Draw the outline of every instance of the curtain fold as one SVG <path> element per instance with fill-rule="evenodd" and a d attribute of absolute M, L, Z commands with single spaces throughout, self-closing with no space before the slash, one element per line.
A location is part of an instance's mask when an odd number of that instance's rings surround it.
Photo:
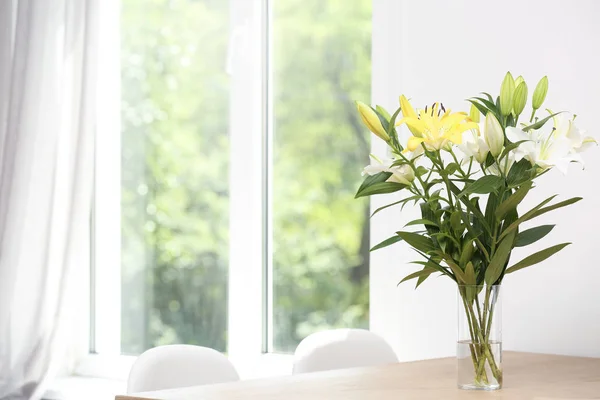
<path fill-rule="evenodd" d="M 60 365 L 66 350 L 69 320 L 74 316 L 75 296 L 68 297 L 84 269 L 89 268 L 90 212 L 93 173 L 93 153 L 96 101 L 97 0 L 2 0 L 0 4 L 0 399 L 39 399 L 43 393 L 44 383 Z"/>

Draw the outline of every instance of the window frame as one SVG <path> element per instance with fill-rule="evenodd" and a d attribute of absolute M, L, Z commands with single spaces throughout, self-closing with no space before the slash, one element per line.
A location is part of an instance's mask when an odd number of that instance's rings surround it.
<path fill-rule="evenodd" d="M 270 233 L 269 223 L 270 201 L 268 183 L 271 161 L 269 146 L 270 126 L 269 89 L 269 0 L 230 0 L 238 15 L 231 23 L 235 26 L 230 49 L 232 56 L 232 82 L 230 136 L 230 214 L 228 313 L 228 354 L 234 361 L 246 358 L 252 358 L 268 352 L 268 315 L 270 269 L 269 265 Z M 243 180 L 237 180 L 236 176 L 246 176 Z"/>
<path fill-rule="evenodd" d="M 90 353 L 120 354 L 120 323 L 121 297 L 120 248 L 121 244 L 120 213 L 121 150 L 120 131 L 120 107 L 115 98 L 120 99 L 120 71 L 119 52 L 114 50 L 120 48 L 119 32 L 111 21 L 120 20 L 120 0 L 106 1 L 98 7 L 101 35 L 103 39 L 99 44 L 99 60 L 102 60 L 98 75 L 99 82 L 97 100 L 99 118 L 95 141 L 94 180 L 91 216 L 91 222 L 90 297 L 90 336 L 88 340 Z"/>

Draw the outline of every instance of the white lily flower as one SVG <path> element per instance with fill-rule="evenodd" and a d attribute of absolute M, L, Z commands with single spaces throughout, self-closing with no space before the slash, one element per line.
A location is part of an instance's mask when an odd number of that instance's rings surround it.
<path fill-rule="evenodd" d="M 487 171 L 494 175 L 498 176 L 507 175 L 513 165 L 516 161 L 516 154 L 513 152 L 509 152 L 506 156 L 501 159 L 499 165 L 495 162 L 487 168 Z"/>
<path fill-rule="evenodd" d="M 463 141 L 458 147 L 464 155 L 467 160 L 463 160 L 463 163 L 472 157 L 474 157 L 477 162 L 481 164 L 485 161 L 489 152 L 489 147 L 485 140 L 480 136 L 479 131 L 475 129 L 471 129 L 470 132 L 466 132 L 463 136 Z"/>
<path fill-rule="evenodd" d="M 596 140 L 590 136 L 585 136 L 585 131 L 579 130 L 575 124 L 574 119 L 570 119 L 564 114 L 559 114 L 553 118 L 554 122 L 554 132 L 553 134 L 555 138 L 559 138 L 564 137 L 568 139 L 574 152 L 580 153 L 590 148 L 595 144 L 597 144 Z"/>
<path fill-rule="evenodd" d="M 515 158 L 517 161 L 523 158 L 544 170 L 554 167 L 566 175 L 570 162 L 584 163 L 579 153 L 588 148 L 596 141 L 593 138 L 584 136 L 582 132 L 577 129 L 573 121 L 561 115 L 560 118 L 555 118 L 555 123 L 553 128 L 549 131 L 533 130 L 529 132 L 525 132 L 518 128 L 510 127 L 506 129 L 507 137 L 511 142 L 526 141 L 518 146 L 514 151 Z"/>
<path fill-rule="evenodd" d="M 385 181 L 387 182 L 393 182 L 407 185 L 411 184 L 415 177 L 413 169 L 409 165 L 391 166 L 396 160 L 392 159 L 389 159 L 381 161 L 373 157 L 372 163 L 364 168 L 362 175 L 375 175 L 382 172 L 389 172 L 393 174 Z"/>
<path fill-rule="evenodd" d="M 481 165 L 486 159 L 490 151 L 494 157 L 498 157 L 501 153 L 504 147 L 504 135 L 502 127 L 496 118 L 492 113 L 488 113 L 483 121 L 479 125 L 479 129 L 471 129 L 471 135 L 467 133 L 463 135 L 463 143 L 457 146 L 468 157 L 474 157 Z"/>
<path fill-rule="evenodd" d="M 507 127 L 506 132 L 508 139 L 514 143 L 521 141 L 525 141 L 518 146 L 514 151 L 515 159 L 519 160 L 523 158 L 527 159 L 532 165 L 536 165 L 544 170 L 550 168 L 555 167 L 565 174 L 570 162 L 579 160 L 570 155 L 571 151 L 568 141 L 563 138 L 555 140 L 551 134 L 533 130 L 529 132 L 525 132 L 520 129 L 513 127 Z"/>

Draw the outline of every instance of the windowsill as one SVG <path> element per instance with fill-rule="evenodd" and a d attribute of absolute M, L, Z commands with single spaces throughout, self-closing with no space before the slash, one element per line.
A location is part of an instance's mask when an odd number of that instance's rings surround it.
<path fill-rule="evenodd" d="M 126 392 L 126 381 L 129 370 L 136 358 L 131 356 L 121 356 L 107 357 L 93 354 L 86 357 L 78 367 L 75 375 L 58 378 L 53 381 L 43 397 L 46 400 L 78 400 L 84 398 L 88 400 L 109 400 L 115 396 Z M 265 354 L 258 356 L 235 359 L 231 358 L 242 380 L 283 376 L 291 374 L 293 356 L 282 354 Z"/>
<path fill-rule="evenodd" d="M 55 379 L 45 393 L 43 397 L 44 400 L 78 400 L 82 399 L 91 400 L 112 400 L 115 396 L 126 392 L 126 380 L 119 380 L 93 377 L 69 376 Z"/>

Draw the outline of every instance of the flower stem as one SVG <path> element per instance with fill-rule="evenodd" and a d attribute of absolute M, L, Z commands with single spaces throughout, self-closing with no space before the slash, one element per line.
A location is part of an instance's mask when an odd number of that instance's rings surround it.
<path fill-rule="evenodd" d="M 470 308 L 467 304 L 464 294 L 461 294 L 469 327 L 469 333 L 471 338 L 471 342 L 469 345 L 472 360 L 474 368 L 474 371 L 478 371 L 479 362 L 478 360 L 481 356 L 477 342 L 473 321 L 476 322 Z M 484 374 L 477 373 L 476 378 L 475 377 L 476 382 L 483 381 L 485 385 L 488 384 L 488 380 L 487 375 L 484 370 Z"/>
<path fill-rule="evenodd" d="M 480 376 L 485 370 L 485 365 L 486 359 L 494 377 L 499 384 L 502 380 L 502 372 L 498 367 L 494 358 L 489 341 L 491 330 L 495 305 L 494 302 L 490 305 L 491 288 L 487 287 L 485 297 L 483 315 L 480 326 L 476 333 L 482 348 L 480 350 L 482 354 L 478 360 L 479 363 L 476 376 Z"/>
<path fill-rule="evenodd" d="M 493 299 L 491 288 L 486 287 L 486 290 L 483 307 L 480 306 L 480 302 L 477 296 L 471 301 L 465 289 L 460 289 L 460 293 L 462 300 L 469 329 L 470 340 L 469 347 L 474 368 L 474 385 L 489 385 L 488 371 L 485 367 L 487 363 L 492 374 L 496 382 L 501 384 L 502 380 L 502 372 L 499 368 L 494 356 L 492 345 L 489 341 L 491 336 L 491 332 L 494 315 L 495 303 Z"/>

